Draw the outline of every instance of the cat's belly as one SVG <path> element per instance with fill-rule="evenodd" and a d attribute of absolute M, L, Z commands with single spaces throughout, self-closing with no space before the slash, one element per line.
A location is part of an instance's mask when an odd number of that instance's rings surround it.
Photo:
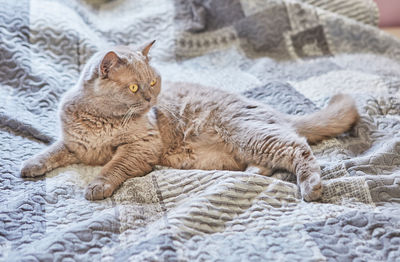
<path fill-rule="evenodd" d="M 235 154 L 228 149 L 224 144 L 217 144 L 209 145 L 202 143 L 187 143 L 186 145 L 176 149 L 172 149 L 164 153 L 161 158 L 161 164 L 167 166 L 179 169 L 190 169 L 213 170 L 223 170 L 242 171 L 246 168 L 246 164 L 235 157 Z"/>

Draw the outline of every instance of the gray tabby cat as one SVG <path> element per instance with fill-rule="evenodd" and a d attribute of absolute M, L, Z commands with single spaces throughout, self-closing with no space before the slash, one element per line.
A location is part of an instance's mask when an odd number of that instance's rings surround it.
<path fill-rule="evenodd" d="M 282 114 L 263 104 L 218 89 L 187 83 L 166 83 L 161 93 L 161 75 L 149 64 L 148 53 L 154 41 L 138 51 L 128 46 L 120 46 L 107 51 L 96 53 L 86 65 L 76 86 L 67 92 L 63 98 L 60 109 L 62 132 L 60 139 L 44 151 L 23 163 L 21 173 L 23 177 L 36 177 L 56 168 L 76 163 L 91 165 L 104 165 L 100 173 L 86 188 L 85 197 L 90 200 L 97 200 L 109 197 L 129 177 L 142 176 L 152 171 L 154 165 L 162 165 L 180 169 L 229 170 L 244 170 L 251 167 L 257 167 L 258 172 L 263 175 L 270 175 L 274 169 L 285 169 L 296 174 L 302 196 L 307 201 L 317 200 L 321 195 L 320 168 L 307 142 L 314 143 L 328 137 L 337 135 L 348 130 L 359 118 L 354 101 L 348 95 L 335 95 L 325 109 L 307 116 L 294 116 Z"/>

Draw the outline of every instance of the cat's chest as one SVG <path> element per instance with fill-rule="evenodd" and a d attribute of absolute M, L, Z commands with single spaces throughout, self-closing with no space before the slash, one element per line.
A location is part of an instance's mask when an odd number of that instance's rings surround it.
<path fill-rule="evenodd" d="M 117 120 L 113 121 L 105 119 L 87 119 L 81 118 L 73 123 L 66 126 L 64 133 L 65 141 L 67 141 L 69 147 L 81 161 L 83 163 L 93 165 L 103 165 L 110 161 L 118 149 L 120 145 L 133 144 L 142 141 L 150 135 L 157 136 L 152 124 L 151 125 L 145 116 L 141 118 L 135 119 L 128 123 L 123 123 Z"/>
<path fill-rule="evenodd" d="M 113 132 L 108 131 L 100 129 L 94 130 L 93 129 L 89 131 L 84 131 L 82 130 L 73 134 L 68 137 L 68 145 L 69 147 L 81 161 L 83 163 L 91 165 L 103 165 L 109 161 L 115 153 L 117 147 L 114 145 L 118 144 L 119 136 Z"/>
<path fill-rule="evenodd" d="M 121 126 L 115 123 L 109 122 L 105 122 L 85 121 L 84 119 L 79 122 L 77 122 L 72 125 L 67 126 L 64 131 L 64 138 L 70 150 L 74 152 L 76 156 L 80 159 L 82 163 L 93 165 L 103 165 L 111 160 L 119 145 L 127 143 L 132 139 L 129 134 L 133 132 L 133 131 L 126 127 Z"/>

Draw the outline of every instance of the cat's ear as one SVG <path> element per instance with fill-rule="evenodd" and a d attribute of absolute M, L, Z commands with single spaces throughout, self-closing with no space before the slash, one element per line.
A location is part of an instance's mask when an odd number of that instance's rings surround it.
<path fill-rule="evenodd" d="M 154 40 L 148 44 L 143 48 L 141 52 L 146 58 L 148 61 L 148 54 L 152 46 L 156 41 L 157 40 Z"/>
<path fill-rule="evenodd" d="M 112 68 L 116 66 L 120 63 L 120 59 L 118 55 L 115 52 L 111 51 L 104 56 L 101 62 L 99 70 L 100 70 L 100 75 L 103 77 L 107 77 L 108 74 Z"/>

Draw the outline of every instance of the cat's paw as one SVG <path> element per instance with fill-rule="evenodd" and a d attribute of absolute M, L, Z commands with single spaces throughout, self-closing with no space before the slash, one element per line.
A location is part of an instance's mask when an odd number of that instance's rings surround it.
<path fill-rule="evenodd" d="M 103 178 L 97 178 L 90 182 L 89 184 L 86 188 L 85 197 L 88 200 L 101 200 L 111 196 L 113 193 L 115 189 L 114 185 Z"/>
<path fill-rule="evenodd" d="M 35 158 L 32 158 L 22 163 L 20 174 L 21 174 L 21 177 L 30 178 L 44 175 L 47 171 L 46 165 Z"/>
<path fill-rule="evenodd" d="M 317 200 L 321 198 L 322 194 L 322 185 L 319 173 L 314 173 L 311 175 L 305 180 L 300 184 L 301 193 L 304 200 L 308 202 Z"/>

